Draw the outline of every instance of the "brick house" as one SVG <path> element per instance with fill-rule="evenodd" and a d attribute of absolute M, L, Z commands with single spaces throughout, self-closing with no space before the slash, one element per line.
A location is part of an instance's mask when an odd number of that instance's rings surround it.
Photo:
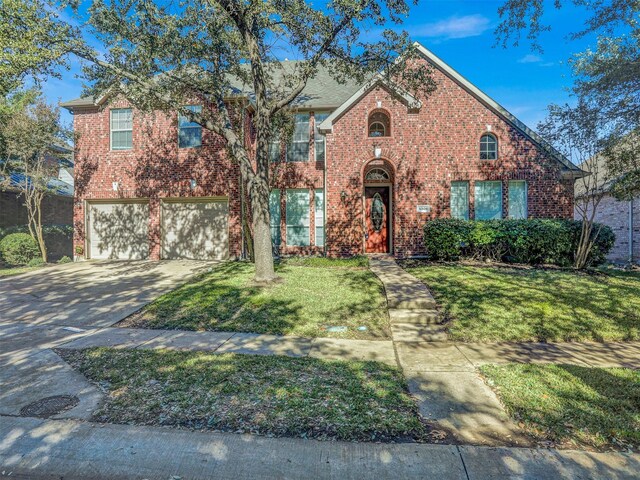
<path fill-rule="evenodd" d="M 531 130 L 424 47 L 418 46 L 424 60 L 432 66 L 437 90 L 423 99 L 392 90 L 382 79 L 362 85 L 336 83 L 324 70 L 311 80 L 295 106 L 295 131 L 287 145 L 275 142 L 271 145 L 272 167 L 271 219 L 273 241 L 282 254 L 319 253 L 335 256 L 369 253 L 391 253 L 397 256 L 423 256 L 422 229 L 427 220 L 444 216 L 472 219 L 541 217 L 568 218 L 573 217 L 574 179 L 584 173 L 552 149 Z M 248 208 L 238 167 L 228 158 L 222 139 L 192 123 L 160 113 L 145 115 L 136 113 L 124 100 L 83 98 L 61 104 L 74 114 L 74 125 L 79 137 L 76 147 L 75 245 L 85 258 L 236 258 L 243 255 L 242 212 Z M 251 140 L 250 121 L 245 120 L 247 143 Z"/>

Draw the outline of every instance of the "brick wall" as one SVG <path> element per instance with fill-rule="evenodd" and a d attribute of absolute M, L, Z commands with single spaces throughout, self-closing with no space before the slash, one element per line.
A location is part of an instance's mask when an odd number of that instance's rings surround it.
<path fill-rule="evenodd" d="M 73 217 L 73 198 L 57 195 L 46 195 L 43 200 L 42 207 L 42 223 L 45 225 L 55 224 L 60 225 L 71 225 Z M 28 216 L 23 197 L 17 196 L 16 192 L 8 191 L 0 191 L 0 228 L 18 225 L 26 225 L 28 222 Z"/>
<path fill-rule="evenodd" d="M 327 253 L 331 255 L 349 255 L 362 253 L 364 240 L 363 213 L 363 172 L 366 165 L 374 159 L 374 145 L 381 149 L 380 157 L 390 164 L 395 181 L 393 187 L 393 244 L 396 256 L 423 255 L 422 227 L 428 219 L 450 216 L 449 195 L 451 181 L 469 180 L 470 214 L 473 219 L 473 203 L 474 181 L 499 180 L 503 183 L 503 209 L 506 217 L 508 205 L 508 179 L 528 181 L 528 213 L 530 217 L 573 217 L 573 181 L 561 179 L 557 162 L 544 156 L 531 142 L 442 73 L 434 71 L 438 87 L 432 95 L 422 100 L 422 108 L 417 112 L 411 112 L 383 87 L 373 89 L 334 123 L 333 132 L 327 135 L 328 181 L 326 197 L 328 208 L 326 224 Z M 367 131 L 369 114 L 381 108 L 387 111 L 391 119 L 391 136 L 371 139 Z M 489 129 L 498 139 L 498 160 L 479 160 L 479 139 Z M 416 205 L 432 205 L 431 213 L 417 213 Z"/>
<path fill-rule="evenodd" d="M 392 227 L 394 252 L 399 256 L 423 255 L 422 227 L 428 219 L 450 216 L 449 195 L 451 181 L 469 180 L 470 216 L 474 215 L 474 181 L 502 180 L 504 217 L 508 209 L 508 180 L 526 180 L 528 184 L 528 213 L 530 217 L 571 217 L 573 213 L 573 181 L 561 179 L 559 163 L 544 156 L 531 142 L 449 78 L 436 70 L 434 74 L 438 85 L 436 92 L 423 100 L 420 111 L 411 111 L 384 88 L 373 89 L 334 123 L 333 132 L 326 136 L 327 182 L 324 186 L 325 163 L 315 161 L 314 116 L 311 111 L 309 161 L 273 164 L 272 187 L 281 189 L 281 211 L 282 253 L 319 253 L 324 249 L 315 246 L 314 190 L 324 187 L 327 214 L 325 221 L 326 250 L 329 255 L 350 255 L 363 253 L 364 243 L 363 210 L 363 176 L 366 166 L 375 159 L 374 146 L 381 148 L 380 160 L 387 166 L 394 180 L 392 191 Z M 235 257 L 242 252 L 240 211 L 239 168 L 229 160 L 222 139 L 204 129 L 202 148 L 177 149 L 177 120 L 163 114 L 145 115 L 134 111 L 133 150 L 109 151 L 109 109 L 128 106 L 120 99 L 104 109 L 77 111 L 74 116 L 76 132 L 80 135 L 76 152 L 75 245 L 85 245 L 84 209 L 86 200 L 117 198 L 149 198 L 150 205 L 149 235 L 151 258 L 158 259 L 160 254 L 160 200 L 167 197 L 228 196 L 230 209 L 230 254 Z M 310 195 L 310 247 L 290 247 L 286 241 L 286 189 L 307 188 Z M 382 138 L 368 138 L 368 114 L 381 108 L 390 115 L 391 136 Z M 489 130 L 498 138 L 498 160 L 479 160 L 479 142 L 481 135 Z M 417 213 L 416 205 L 431 205 L 431 213 Z M 253 133 L 247 135 L 247 145 L 253 150 Z M 193 191 L 189 185 L 192 178 L 198 183 Z M 118 182 L 118 192 L 112 189 L 112 182 Z"/>
<path fill-rule="evenodd" d="M 608 257 L 610 261 L 618 263 L 627 263 L 629 260 L 629 201 L 618 201 L 614 198 L 610 196 L 605 196 L 599 205 L 595 217 L 595 221 L 610 226 L 617 237 L 613 248 Z M 633 262 L 640 263 L 640 197 L 633 200 Z M 580 215 L 576 210 L 574 218 L 581 219 Z"/>
<path fill-rule="evenodd" d="M 177 141 L 177 118 L 159 112 L 152 115 L 133 111 L 133 146 L 132 150 L 110 151 L 110 108 L 129 107 L 125 100 L 116 100 L 103 110 L 98 108 L 75 111 L 74 116 L 74 128 L 79 137 L 76 143 L 75 161 L 74 246 L 85 246 L 85 201 L 104 199 L 148 198 L 150 205 L 149 231 L 150 257 L 157 260 L 160 256 L 160 202 L 162 198 L 224 196 L 229 198 L 229 221 L 230 255 L 235 258 L 241 254 L 241 234 L 239 180 L 239 167 L 229 159 L 222 139 L 209 131 L 203 130 L 201 147 L 179 149 Z M 118 191 L 113 191 L 113 182 L 118 182 Z M 191 178 L 196 181 L 196 187 L 191 189 Z"/>

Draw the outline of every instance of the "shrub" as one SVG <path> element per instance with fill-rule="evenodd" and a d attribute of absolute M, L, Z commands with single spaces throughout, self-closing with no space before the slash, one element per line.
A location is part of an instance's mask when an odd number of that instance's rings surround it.
<path fill-rule="evenodd" d="M 38 267 L 44 265 L 45 263 L 40 256 L 35 258 L 31 259 L 27 264 L 28 267 Z"/>
<path fill-rule="evenodd" d="M 463 250 L 467 248 L 470 240 L 471 223 L 467 221 L 455 219 L 436 219 L 427 223 L 424 228 L 424 240 L 427 251 L 432 258 L 442 260 L 454 260 L 462 257 Z"/>
<path fill-rule="evenodd" d="M 0 253 L 4 261 L 11 266 L 26 265 L 32 260 L 40 256 L 40 251 L 36 242 L 29 234 L 23 233 L 13 233 L 4 237 L 0 242 Z"/>
<path fill-rule="evenodd" d="M 536 264 L 553 264 L 561 266 L 571 266 L 573 262 L 581 230 L 581 221 L 572 220 L 541 219 L 511 220 L 468 221 L 453 219 L 438 219 L 427 223 L 424 228 L 424 239 L 427 252 L 431 258 L 439 260 L 452 260 L 462 257 L 478 259 L 489 259 L 511 263 Z M 594 267 L 604 262 L 615 241 L 615 235 L 609 227 L 595 223 L 592 235 L 595 239 L 588 264 Z"/>
<path fill-rule="evenodd" d="M 71 263 L 72 261 L 72 259 L 65 255 L 66 256 L 64 256 L 58 260 L 57 264 L 62 264 Z"/>

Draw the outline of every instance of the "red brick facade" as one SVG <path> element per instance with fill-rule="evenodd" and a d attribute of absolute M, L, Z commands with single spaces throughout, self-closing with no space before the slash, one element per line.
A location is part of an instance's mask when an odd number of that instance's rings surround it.
<path fill-rule="evenodd" d="M 273 187 L 281 190 L 281 232 L 283 253 L 322 253 L 324 248 L 315 246 L 314 189 L 324 189 L 326 207 L 325 230 L 326 254 L 333 256 L 361 254 L 364 250 L 363 201 L 365 169 L 373 162 L 385 168 L 391 176 L 391 248 L 396 256 L 423 255 L 422 228 L 428 219 L 450 216 L 449 197 L 451 181 L 469 181 L 470 217 L 474 215 L 474 181 L 499 180 L 503 186 L 503 217 L 508 215 L 508 180 L 527 180 L 529 217 L 573 217 L 573 180 L 562 178 L 560 162 L 547 156 L 527 137 L 445 74 L 435 69 L 436 91 L 422 101 L 421 109 L 411 110 L 383 87 L 376 87 L 366 94 L 333 123 L 332 132 L 326 135 L 326 165 L 316 161 L 313 141 L 314 115 L 311 111 L 309 162 L 274 163 Z M 149 238 L 151 259 L 160 257 L 159 200 L 166 197 L 223 196 L 229 199 L 229 224 L 230 255 L 236 257 L 242 254 L 240 183 L 238 167 L 228 159 L 222 140 L 204 130 L 202 148 L 178 149 L 176 120 L 160 114 L 154 116 L 134 115 L 133 150 L 110 151 L 109 109 L 124 105 L 119 102 L 100 108 L 74 110 L 75 129 L 79 136 L 76 153 L 75 245 L 85 244 L 85 200 L 114 198 L 148 198 L 150 202 Z M 310 247 L 289 247 L 286 240 L 286 189 L 310 189 Z M 368 117 L 372 111 L 385 111 L 390 117 L 390 137 L 368 137 Z M 479 160 L 480 136 L 488 130 L 498 139 L 498 159 Z M 430 205 L 431 213 L 417 213 L 417 205 Z M 112 182 L 118 182 L 118 190 L 114 191 Z M 189 183 L 196 179 L 195 190 Z"/>

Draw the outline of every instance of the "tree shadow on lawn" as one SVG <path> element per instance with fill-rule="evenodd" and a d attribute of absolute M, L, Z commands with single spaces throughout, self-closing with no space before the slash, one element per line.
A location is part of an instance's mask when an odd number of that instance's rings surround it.
<path fill-rule="evenodd" d="M 450 319 L 449 328 L 454 339 L 470 341 L 550 341 L 593 340 L 597 341 L 634 340 L 640 338 L 640 276 L 634 277 L 602 274 L 594 275 L 571 272 L 511 268 L 472 267 L 461 265 L 435 264 L 409 270 L 429 286 L 444 309 L 445 318 Z"/>
<path fill-rule="evenodd" d="M 550 441 L 569 448 L 584 446 L 601 449 L 606 448 L 622 449 L 633 448 L 637 450 L 640 446 L 640 371 L 629 369 L 607 368 L 592 368 L 573 365 L 509 365 L 483 367 L 497 383 L 499 395 L 513 416 L 527 424 L 528 430 L 537 438 Z"/>
<path fill-rule="evenodd" d="M 426 441 L 431 427 L 421 419 L 414 401 L 408 393 L 405 380 L 398 368 L 374 362 L 353 362 L 272 356 L 221 354 L 159 350 L 121 350 L 100 348 L 84 350 L 60 350 L 60 354 L 91 381 L 107 391 L 108 395 L 102 406 L 94 413 L 93 420 L 100 422 L 132 424 L 177 426 L 200 430 L 216 430 L 284 436 L 299 436 L 316 438 L 367 441 Z"/>
<path fill-rule="evenodd" d="M 252 282 L 253 268 L 249 263 L 231 262 L 219 266 L 184 286 L 159 298 L 139 312 L 122 322 L 119 326 L 209 331 L 233 331 L 272 334 L 282 334 L 368 338 L 383 338 L 388 336 L 388 318 L 382 287 L 368 270 L 331 269 L 279 266 L 277 270 L 285 281 L 269 286 L 256 285 Z M 333 325 L 343 325 L 350 328 L 344 333 L 324 332 L 324 327 Z M 357 331 L 357 326 L 367 326 L 367 331 Z"/>

